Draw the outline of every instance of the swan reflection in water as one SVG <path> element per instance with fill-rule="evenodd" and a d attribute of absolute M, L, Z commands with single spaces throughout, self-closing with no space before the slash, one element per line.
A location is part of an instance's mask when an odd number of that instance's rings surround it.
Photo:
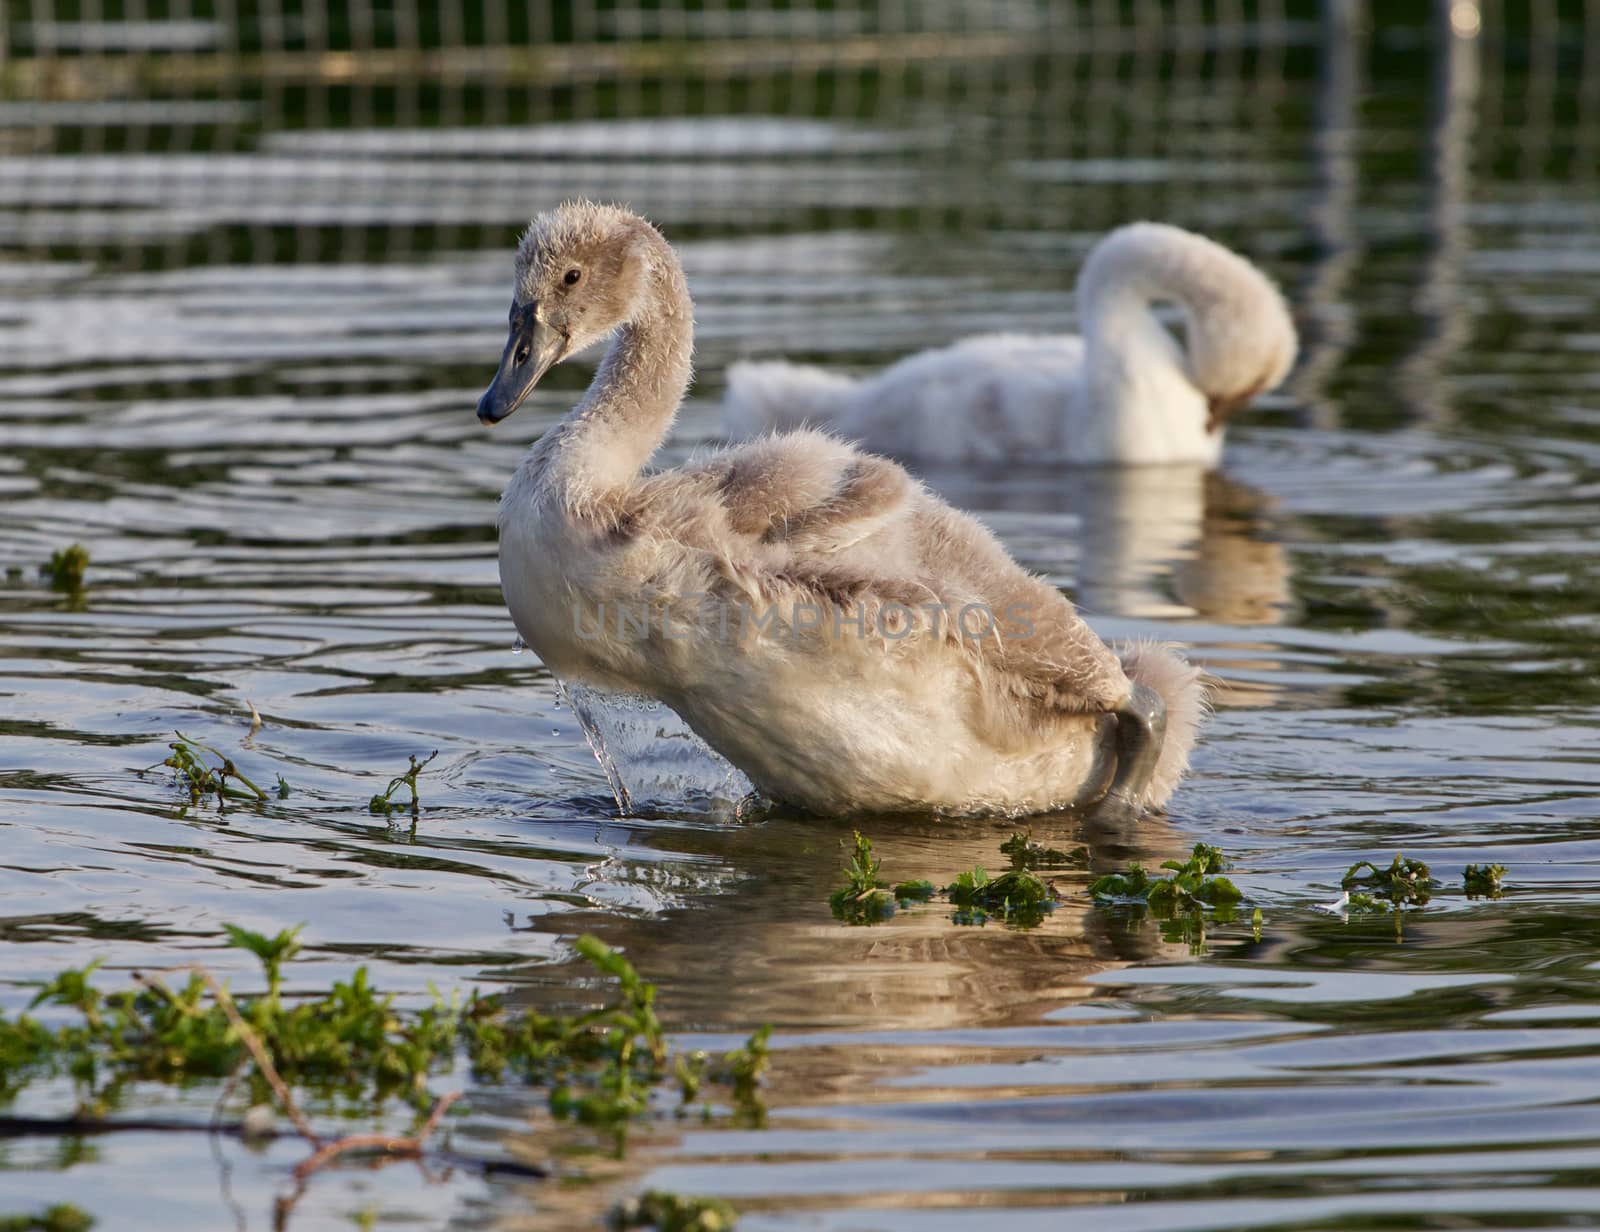
<path fill-rule="evenodd" d="M 1132 823 L 1087 813 L 1055 813 L 1017 821 L 977 818 L 864 816 L 844 821 L 765 812 L 737 823 L 659 816 L 629 820 L 630 842 L 597 874 L 613 898 L 623 889 L 636 909 L 620 914 L 613 906 L 528 917 L 522 926 L 574 935 L 587 930 L 624 949 L 640 972 L 661 983 L 668 1016 L 702 1031 L 735 1031 L 771 1021 L 781 1029 L 927 1030 L 1033 1025 L 1079 1002 L 1106 996 L 1086 979 L 1154 958 L 1181 958 L 1191 951 L 1185 941 L 1165 939 L 1155 920 L 1095 906 L 1086 892 L 1090 880 L 1140 859 L 1149 867 L 1187 852 L 1190 839 L 1159 813 Z M 1009 865 L 999 846 L 1022 828 L 1069 856 L 1067 867 L 1040 869 L 1062 898 L 1037 927 L 1017 931 L 994 917 L 981 926 L 954 924 L 946 901 L 909 905 L 878 925 L 847 925 L 832 917 L 827 896 L 841 885 L 855 829 L 869 836 L 887 882 L 925 878 L 940 887 L 978 865 L 996 876 Z M 573 981 L 555 975 L 536 998 L 572 996 Z"/>
<path fill-rule="evenodd" d="M 1063 812 L 1011 823 L 999 819 L 860 816 L 845 821 L 767 813 L 736 824 L 658 815 L 606 826 L 616 854 L 595 870 L 593 907 L 507 916 L 511 928 L 571 937 L 588 931 L 621 951 L 658 990 L 657 1009 L 681 1048 L 719 1055 L 765 1023 L 774 1027 L 773 1060 L 762 1086 L 772 1125 L 748 1140 L 773 1168 L 819 1157 L 848 1159 L 864 1148 L 860 1112 L 909 1102 L 945 1115 L 997 1094 L 960 1077 L 962 1065 L 1058 1054 L 1067 1085 L 1078 1068 L 1105 1065 L 1107 1025 L 1135 1031 L 1146 1014 L 1124 1000 L 1117 973 L 1143 963 L 1188 961 L 1190 944 L 1164 936 L 1160 924 L 1135 909 L 1096 907 L 1086 893 L 1090 879 L 1140 858 L 1148 867 L 1187 851 L 1188 842 L 1162 815 L 1146 815 L 1133 826 Z M 947 902 L 910 906 L 877 925 L 849 925 L 833 918 L 827 899 L 842 881 L 854 828 L 871 837 L 885 880 L 925 878 L 940 886 L 979 864 L 994 874 L 1008 867 L 999 845 L 1024 824 L 1048 845 L 1070 853 L 1070 868 L 1042 870 L 1063 898 L 1037 927 L 1017 931 L 992 918 L 982 925 L 957 924 Z M 737 1145 L 748 1137 L 722 1124 L 707 1134 L 694 1116 L 638 1128 L 623 1173 L 637 1189 L 655 1167 L 731 1167 L 757 1162 Z M 607 996 L 580 959 L 533 966 L 513 977 L 509 1001 L 572 1013 Z M 527 1226 L 591 1227 L 616 1194 L 606 1186 L 542 1187 L 529 1198 L 568 1221 Z M 512 1154 L 540 1161 L 572 1147 L 573 1127 L 537 1118 L 507 1138 Z M 1210 944 L 1249 943 L 1248 912 L 1231 925 L 1209 927 Z M 810 1139 L 809 1129 L 847 1132 L 833 1143 Z"/>
<path fill-rule="evenodd" d="M 1242 481 L 1199 465 L 1141 467 L 930 470 L 921 475 L 938 493 L 995 526 L 1023 558 L 1048 569 L 1059 546 L 1076 544 L 1075 556 L 1060 562 L 1076 575 L 1076 600 L 1086 614 L 1154 620 L 1199 620 L 1216 624 L 1250 626 L 1282 624 L 1292 609 L 1288 560 L 1282 544 L 1274 539 L 1273 497 Z"/>

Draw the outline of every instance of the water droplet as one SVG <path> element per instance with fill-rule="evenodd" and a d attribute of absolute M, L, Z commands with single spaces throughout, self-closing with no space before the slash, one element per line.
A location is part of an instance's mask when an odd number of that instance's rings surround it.
<path fill-rule="evenodd" d="M 519 633 L 514 639 L 511 650 L 514 655 L 521 655 L 526 649 L 526 644 Z"/>

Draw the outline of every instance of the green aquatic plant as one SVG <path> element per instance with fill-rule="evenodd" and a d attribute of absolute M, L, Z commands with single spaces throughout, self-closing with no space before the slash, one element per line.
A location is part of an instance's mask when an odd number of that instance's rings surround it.
<path fill-rule="evenodd" d="M 1124 872 L 1101 876 L 1088 888 L 1093 898 L 1104 904 L 1124 904 L 1147 910 L 1156 918 L 1163 940 L 1184 943 L 1192 953 L 1203 953 L 1209 922 L 1228 923 L 1233 921 L 1236 907 L 1244 897 L 1230 878 L 1219 875 L 1231 865 L 1219 847 L 1197 842 L 1187 860 L 1168 859 L 1160 866 L 1170 872 L 1170 876 L 1153 876 L 1135 861 Z M 1251 919 L 1253 939 L 1260 940 L 1261 912 L 1256 908 Z"/>
<path fill-rule="evenodd" d="M 261 802 L 267 800 L 267 794 L 240 771 L 229 757 L 213 747 L 174 732 L 178 739 L 168 744 L 170 755 L 157 765 L 171 768 L 178 783 L 187 790 L 192 804 L 198 804 L 207 797 L 215 794 L 219 807 L 229 799 Z M 247 791 L 229 784 L 230 778 L 242 785 Z M 207 755 L 216 759 L 216 766 L 206 762 Z"/>
<path fill-rule="evenodd" d="M 737 1226 L 737 1214 L 731 1206 L 720 1199 L 685 1196 L 653 1190 L 618 1205 L 609 1215 L 607 1225 L 614 1232 L 642 1228 L 653 1228 L 658 1232 L 729 1232 Z"/>
<path fill-rule="evenodd" d="M 261 962 L 267 983 L 266 998 L 273 1010 L 279 1007 L 283 964 L 297 955 L 302 949 L 299 936 L 305 925 L 283 930 L 271 938 L 264 935 L 226 922 L 223 926 L 230 940 L 230 945 L 250 952 Z"/>
<path fill-rule="evenodd" d="M 761 1125 L 765 1123 L 765 1105 L 760 1092 L 760 1081 L 770 1063 L 770 1026 L 764 1026 L 751 1035 L 745 1044 L 726 1053 L 714 1066 L 708 1053 L 700 1049 L 688 1054 L 679 1054 L 673 1059 L 672 1078 L 678 1085 L 680 1100 L 676 1115 L 683 1116 L 698 1097 L 703 1083 L 709 1080 L 728 1087 L 732 1095 L 736 1120 L 744 1124 Z"/>
<path fill-rule="evenodd" d="M 1398 852 L 1389 867 L 1381 868 L 1370 861 L 1359 861 L 1351 865 L 1341 882 L 1342 888 L 1351 891 L 1349 904 L 1352 910 L 1379 909 L 1366 906 L 1366 901 L 1387 903 L 1394 907 L 1425 905 L 1430 900 L 1432 888 L 1436 885 L 1428 865 L 1417 859 L 1406 859 Z M 1358 899 L 1364 904 L 1358 907 Z"/>
<path fill-rule="evenodd" d="M 1152 880 L 1140 862 L 1129 862 L 1125 872 L 1101 876 L 1089 886 L 1089 892 L 1097 899 L 1120 900 L 1144 900 L 1152 884 Z"/>
<path fill-rule="evenodd" d="M 73 1204 L 54 1204 L 35 1214 L 0 1215 L 0 1232 L 87 1232 L 95 1223 L 94 1217 Z"/>
<path fill-rule="evenodd" d="M 79 543 L 74 543 L 67 547 L 54 551 L 49 562 L 40 569 L 41 575 L 49 578 L 53 587 L 58 590 L 73 592 L 81 591 L 84 583 L 85 571 L 91 559 L 89 551 Z"/>
<path fill-rule="evenodd" d="M 1468 898 L 1476 897 L 1499 898 L 1503 895 L 1502 880 L 1507 870 L 1505 866 L 1498 864 L 1467 864 L 1464 873 L 1464 887 Z"/>
<path fill-rule="evenodd" d="M 765 1119 L 758 1084 L 768 1064 L 769 1027 L 760 1028 L 744 1045 L 725 1054 L 715 1067 L 690 1058 L 678 1066 L 654 1009 L 655 987 L 642 979 L 621 953 L 586 935 L 576 941 L 578 952 L 600 971 L 618 980 L 620 996 L 603 1009 L 569 1018 L 528 1012 L 508 1017 L 497 998 L 479 999 L 463 1018 L 465 1046 L 476 1077 L 494 1079 L 509 1073 L 549 1090 L 549 1107 L 554 1116 L 596 1127 L 609 1135 L 619 1155 L 624 1150 L 629 1123 L 649 1114 L 655 1091 L 676 1080 L 681 1096 L 679 1111 L 698 1095 L 700 1083 L 709 1080 L 728 1089 L 736 1113 L 745 1122 L 758 1123 Z"/>
<path fill-rule="evenodd" d="M 771 1024 L 757 1029 L 743 1045 L 724 1054 L 719 1065 L 713 1072 L 714 1078 L 730 1090 L 736 1117 L 742 1123 L 759 1126 L 765 1123 L 766 1109 L 759 1085 L 770 1066 L 770 1046 Z"/>
<path fill-rule="evenodd" d="M 959 924 L 983 924 L 993 915 L 1015 928 L 1035 927 L 1053 909 L 1058 898 L 1052 887 L 1036 874 L 1026 869 L 1014 868 L 993 878 L 981 866 L 959 874 L 954 882 L 943 891 L 955 909 L 952 919 Z"/>
<path fill-rule="evenodd" d="M 407 771 L 391 779 L 385 790 L 372 796 L 369 802 L 369 812 L 389 818 L 394 812 L 408 808 L 412 816 L 416 817 L 420 811 L 420 799 L 418 791 L 417 780 L 422 770 L 438 756 L 437 749 L 426 758 L 419 762 L 415 755 L 409 755 L 409 766 Z M 402 786 L 410 791 L 409 805 L 393 803 L 392 797 Z"/>
<path fill-rule="evenodd" d="M 1103 876 L 1091 884 L 1088 892 L 1097 899 L 1116 901 L 1141 901 L 1159 915 L 1208 907 L 1229 907 L 1242 901 L 1242 894 L 1229 878 L 1218 875 L 1230 866 L 1219 847 L 1197 842 L 1188 860 L 1165 860 L 1160 867 L 1172 871 L 1171 877 L 1153 877 L 1137 862 L 1131 863 L 1125 872 Z"/>
<path fill-rule="evenodd" d="M 844 870 L 845 884 L 830 894 L 828 902 L 835 918 L 854 924 L 869 924 L 888 918 L 895 910 L 895 895 L 889 891 L 887 882 L 880 878 L 881 860 L 874 858 L 871 841 L 855 830 L 852 849 Z"/>
<path fill-rule="evenodd" d="M 266 991 L 237 997 L 203 966 L 184 967 L 185 982 L 172 984 L 160 974 L 134 974 L 132 988 L 104 993 L 93 979 L 99 963 L 61 972 L 41 987 L 28 1010 L 14 1019 L 0 1014 L 0 1103 L 35 1081 L 69 1077 L 78 1091 L 81 1117 L 99 1117 L 118 1104 L 123 1088 L 134 1082 L 188 1083 L 205 1078 L 243 1084 L 251 1105 L 274 1104 L 322 1156 L 341 1148 L 317 1135 L 299 1106 L 309 1096 L 354 1115 L 376 1116 L 394 1098 L 433 1114 L 411 1142 L 414 1151 L 454 1097 L 435 1098 L 429 1082 L 464 1058 L 480 1081 L 514 1077 L 545 1088 L 552 1115 L 597 1128 L 620 1154 L 631 1122 L 651 1114 L 655 1094 L 680 1071 L 654 1009 L 655 991 L 620 953 L 587 935 L 577 941 L 578 952 L 597 972 L 616 981 L 617 994 L 600 1008 L 570 1016 L 509 1011 L 498 997 L 458 993 L 407 1012 L 371 986 L 365 967 L 318 996 L 291 998 L 283 993 L 283 968 L 300 950 L 299 928 L 272 936 L 229 925 L 230 944 L 253 953 L 264 966 Z M 747 1123 L 761 1122 L 760 1080 L 769 1063 L 767 1029 L 711 1066 L 702 1065 L 700 1079 L 725 1087 L 731 1104 Z M 77 1014 L 63 1025 L 48 1025 L 31 1014 L 41 1006 Z"/>
<path fill-rule="evenodd" d="M 1000 848 L 1001 853 L 1007 856 L 1013 869 L 1065 868 L 1086 860 L 1086 849 L 1079 847 L 1069 853 L 1055 848 L 1048 847 L 1033 840 L 1031 830 L 1023 830 L 1014 833 Z"/>
<path fill-rule="evenodd" d="M 976 901 L 979 895 L 984 893 L 990 881 L 987 871 L 981 866 L 976 866 L 972 869 L 957 874 L 954 882 L 944 888 L 943 893 L 947 895 L 956 906 L 967 905 Z"/>
<path fill-rule="evenodd" d="M 1391 919 L 1396 942 L 1403 938 L 1404 921 L 1408 904 L 1385 896 L 1371 894 L 1364 891 L 1351 891 L 1346 893 L 1334 907 L 1346 916 L 1386 916 Z"/>
<path fill-rule="evenodd" d="M 871 842 L 858 832 L 853 832 L 853 846 L 844 872 L 845 884 L 830 894 L 829 903 L 835 917 L 854 924 L 875 924 L 890 917 L 897 907 L 926 902 L 943 894 L 955 909 L 952 918 L 957 924 L 983 924 L 994 915 L 1012 927 L 1025 928 L 1037 925 L 1059 899 L 1054 890 L 1026 865 L 1029 860 L 1048 865 L 1072 859 L 1064 853 L 1034 844 L 1026 831 L 1014 835 L 1001 849 L 1012 858 L 1013 868 L 993 880 L 982 866 L 958 874 L 954 882 L 940 889 L 927 879 L 904 880 L 892 886 L 881 877 L 881 861 L 873 855 Z"/>

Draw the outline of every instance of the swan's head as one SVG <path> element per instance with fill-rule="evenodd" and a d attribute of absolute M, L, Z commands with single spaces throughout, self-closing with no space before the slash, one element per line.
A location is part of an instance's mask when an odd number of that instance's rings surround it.
<path fill-rule="evenodd" d="M 1198 253 L 1203 271 L 1187 329 L 1187 352 L 1193 382 L 1208 399 L 1208 431 L 1218 432 L 1233 413 L 1282 383 L 1296 360 L 1299 339 L 1288 307 L 1276 285 L 1250 261 L 1213 242 L 1197 236 L 1207 247 Z"/>
<path fill-rule="evenodd" d="M 514 296 L 510 311 L 510 331 L 497 374 L 477 404 L 479 420 L 492 425 L 507 417 L 523 402 L 549 367 L 599 341 L 634 318 L 643 302 L 655 258 L 666 246 L 650 223 L 621 207 L 574 201 L 537 217 L 522 238 L 517 252 Z"/>
<path fill-rule="evenodd" d="M 1079 280 L 1080 305 L 1087 333 L 1093 334 L 1109 321 L 1126 322 L 1128 309 L 1143 320 L 1151 303 L 1166 301 L 1179 305 L 1185 319 L 1184 354 L 1187 380 L 1208 400 L 1210 432 L 1218 431 L 1233 412 L 1280 384 L 1294 363 L 1298 346 L 1297 333 L 1283 296 L 1269 278 L 1247 259 L 1203 236 L 1166 224 L 1143 222 L 1121 227 L 1102 240 L 1089 256 Z"/>

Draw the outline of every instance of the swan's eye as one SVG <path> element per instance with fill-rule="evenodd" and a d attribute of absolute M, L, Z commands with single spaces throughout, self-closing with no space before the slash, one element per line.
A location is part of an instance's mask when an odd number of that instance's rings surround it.
<path fill-rule="evenodd" d="M 563 281 L 568 286 L 572 286 L 577 284 L 581 277 L 581 271 L 578 269 L 570 269 L 565 273 Z"/>

